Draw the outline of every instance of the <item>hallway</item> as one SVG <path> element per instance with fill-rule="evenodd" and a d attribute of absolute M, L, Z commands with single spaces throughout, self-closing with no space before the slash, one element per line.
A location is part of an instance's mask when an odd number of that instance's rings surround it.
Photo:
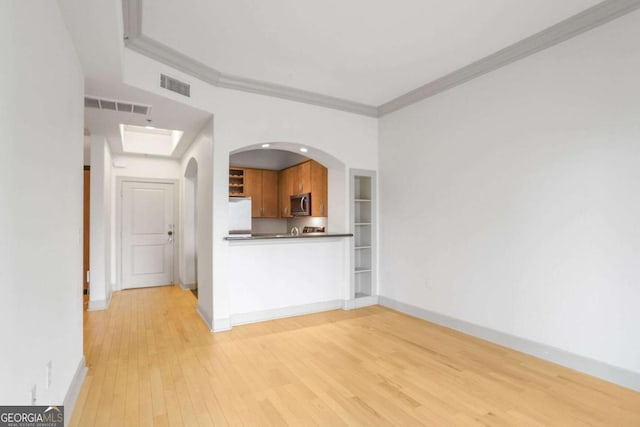
<path fill-rule="evenodd" d="M 237 327 L 229 332 L 211 334 L 195 312 L 196 301 L 192 293 L 173 286 L 116 292 L 107 311 L 85 312 L 85 352 L 89 369 L 70 426 L 94 426 L 325 425 L 587 425 L 640 426 L 640 394 L 562 367 L 376 306 L 352 311 L 340 310 Z"/>

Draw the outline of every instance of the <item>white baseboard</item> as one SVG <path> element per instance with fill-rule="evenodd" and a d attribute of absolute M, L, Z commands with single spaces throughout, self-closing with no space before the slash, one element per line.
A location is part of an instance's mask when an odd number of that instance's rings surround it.
<path fill-rule="evenodd" d="M 314 313 L 338 309 L 343 308 L 343 300 L 331 300 L 317 303 L 306 304 L 279 308 L 254 312 L 235 314 L 231 316 L 230 321 L 231 326 L 265 321 Z"/>
<path fill-rule="evenodd" d="M 379 296 L 379 304 L 403 313 L 483 339 L 572 369 L 585 373 L 636 391 L 640 391 L 640 373 L 631 371 L 547 345 L 464 321 L 382 296 Z"/>
<path fill-rule="evenodd" d="M 348 300 L 345 300 L 343 306 L 344 309 L 347 310 L 355 309 L 374 305 L 378 304 L 379 299 L 377 295 L 372 295 L 374 296 L 361 297 Z"/>
<path fill-rule="evenodd" d="M 215 319 L 214 318 L 212 331 L 215 332 L 221 332 L 228 331 L 232 329 L 230 318 L 217 318 L 219 319 Z"/>
<path fill-rule="evenodd" d="M 196 283 L 186 283 L 188 284 L 182 283 L 181 281 L 177 284 L 184 290 L 192 290 L 196 288 Z"/>
<path fill-rule="evenodd" d="M 65 414 L 64 423 L 65 427 L 69 424 L 72 415 L 85 378 L 88 370 L 85 363 L 84 354 L 81 358 L 66 394 L 63 403 Z"/>
<path fill-rule="evenodd" d="M 213 328 L 212 319 L 204 313 L 201 309 L 199 305 L 197 307 L 197 312 L 202 319 L 208 327 L 210 331 L 213 331 Z"/>
<path fill-rule="evenodd" d="M 104 310 L 108 309 L 108 308 L 110 304 L 112 293 L 109 293 L 108 298 L 109 299 L 103 300 L 91 300 L 90 298 L 87 310 L 90 311 L 95 311 Z"/>

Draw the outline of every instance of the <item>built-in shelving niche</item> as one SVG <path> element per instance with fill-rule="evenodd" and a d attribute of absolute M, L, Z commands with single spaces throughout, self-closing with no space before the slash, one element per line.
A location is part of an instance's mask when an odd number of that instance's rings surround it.
<path fill-rule="evenodd" d="M 374 171 L 358 170 L 351 170 L 350 175 L 351 186 L 350 197 L 352 208 L 351 226 L 353 235 L 352 262 L 353 269 L 352 273 L 351 302 L 350 306 L 354 308 L 378 303 L 377 302 L 376 269 L 376 198 L 376 183 Z"/>

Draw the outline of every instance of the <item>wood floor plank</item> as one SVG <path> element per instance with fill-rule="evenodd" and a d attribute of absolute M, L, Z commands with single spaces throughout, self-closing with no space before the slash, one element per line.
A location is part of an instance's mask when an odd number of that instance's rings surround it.
<path fill-rule="evenodd" d="M 584 374 L 378 306 L 349 311 L 339 310 L 236 327 L 230 331 L 212 335 L 195 311 L 197 302 L 193 294 L 174 286 L 115 292 L 109 310 L 85 313 L 84 350 L 89 370 L 69 426 L 169 426 L 304 425 L 337 426 L 345 425 L 508 426 L 640 426 L 640 394 Z"/>

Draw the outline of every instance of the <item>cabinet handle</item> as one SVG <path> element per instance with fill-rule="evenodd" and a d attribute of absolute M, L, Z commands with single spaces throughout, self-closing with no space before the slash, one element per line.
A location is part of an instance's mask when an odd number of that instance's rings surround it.
<path fill-rule="evenodd" d="M 322 202 L 320 205 L 320 209 L 321 213 L 324 213 L 324 205 Z"/>

